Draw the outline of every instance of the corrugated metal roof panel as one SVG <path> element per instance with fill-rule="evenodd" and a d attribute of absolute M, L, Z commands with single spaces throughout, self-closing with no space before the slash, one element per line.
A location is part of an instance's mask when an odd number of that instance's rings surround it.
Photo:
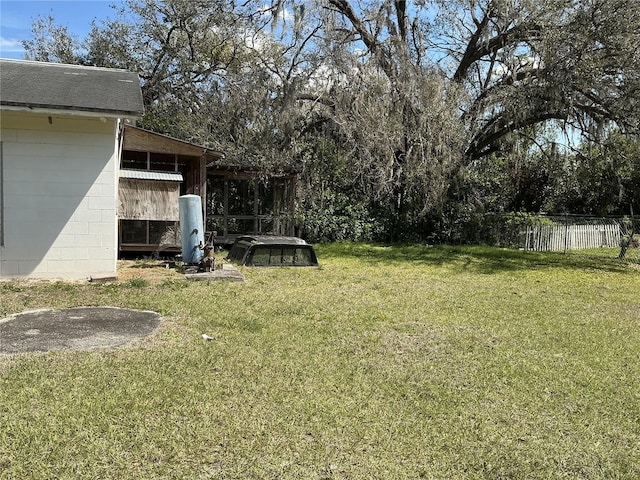
<path fill-rule="evenodd" d="M 183 177 L 180 172 L 154 171 L 127 169 L 120 169 L 119 174 L 120 178 L 141 179 L 146 180 L 169 181 L 183 182 Z"/>

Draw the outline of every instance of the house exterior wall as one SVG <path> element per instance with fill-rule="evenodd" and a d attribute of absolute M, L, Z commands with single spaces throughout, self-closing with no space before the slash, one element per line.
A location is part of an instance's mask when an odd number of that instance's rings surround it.
<path fill-rule="evenodd" d="M 0 278 L 17 278 L 21 277 L 80 279 L 98 275 L 115 275 L 117 256 L 117 221 L 118 121 L 113 118 L 98 118 L 63 116 L 6 111 L 0 113 L 0 140 L 2 144 L 1 179 L 2 183 L 0 241 Z"/>

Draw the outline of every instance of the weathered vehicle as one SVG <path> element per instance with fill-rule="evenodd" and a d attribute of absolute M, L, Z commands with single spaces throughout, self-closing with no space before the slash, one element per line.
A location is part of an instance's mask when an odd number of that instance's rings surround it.
<path fill-rule="evenodd" d="M 318 262 L 314 248 L 304 240 L 296 237 L 261 235 L 239 237 L 232 246 L 227 258 L 231 262 L 248 266 L 317 266 Z"/>

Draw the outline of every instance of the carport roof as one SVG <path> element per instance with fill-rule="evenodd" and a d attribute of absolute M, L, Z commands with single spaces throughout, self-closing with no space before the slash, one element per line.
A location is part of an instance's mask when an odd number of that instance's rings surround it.
<path fill-rule="evenodd" d="M 93 112 L 104 116 L 133 117 L 141 117 L 144 109 L 138 74 L 124 70 L 9 59 L 0 59 L 0 106 L 3 108 L 37 110 L 62 110 L 72 112 Z"/>

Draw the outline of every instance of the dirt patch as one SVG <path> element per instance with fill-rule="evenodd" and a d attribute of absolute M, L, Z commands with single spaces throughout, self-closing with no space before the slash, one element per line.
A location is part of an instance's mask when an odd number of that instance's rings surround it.
<path fill-rule="evenodd" d="M 137 279 L 142 279 L 151 283 L 160 282 L 169 279 L 184 279 L 184 275 L 180 272 L 176 270 L 175 265 L 169 262 L 148 260 L 118 260 L 117 269 L 118 282 L 125 282 Z"/>

